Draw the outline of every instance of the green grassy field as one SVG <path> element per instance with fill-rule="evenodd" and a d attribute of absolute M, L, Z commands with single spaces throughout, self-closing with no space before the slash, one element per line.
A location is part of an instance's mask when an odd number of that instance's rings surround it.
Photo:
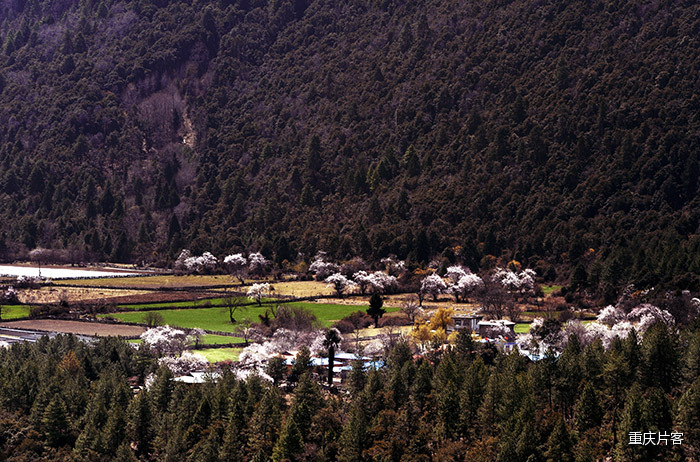
<path fill-rule="evenodd" d="M 205 334 L 202 338 L 200 343 L 206 345 L 214 345 L 236 343 L 244 341 L 243 338 L 237 337 L 220 335 L 210 334 Z"/>
<path fill-rule="evenodd" d="M 27 305 L 2 305 L 0 307 L 2 320 L 11 320 L 15 319 L 28 317 L 31 307 Z"/>
<path fill-rule="evenodd" d="M 193 350 L 192 352 L 199 355 L 204 356 L 208 361 L 212 363 L 226 360 L 237 361 L 243 348 L 214 348 L 210 349 Z"/>
<path fill-rule="evenodd" d="M 124 310 L 143 310 L 153 308 L 193 308 L 213 306 L 222 306 L 226 304 L 226 298 L 212 298 L 214 299 L 193 300 L 177 302 L 164 302 L 141 304 L 133 304 L 119 305 L 117 309 Z M 245 297 L 243 299 L 243 303 L 254 303 L 255 301 L 249 298 Z M 273 299 L 263 299 L 263 302 L 270 301 Z"/>
<path fill-rule="evenodd" d="M 519 323 L 514 326 L 514 332 L 517 334 L 521 334 L 528 333 L 530 329 L 530 324 L 528 323 Z"/>
<path fill-rule="evenodd" d="M 215 345 L 236 343 L 243 342 L 243 338 L 231 336 L 218 335 L 212 334 L 207 334 L 202 337 L 200 344 L 203 345 Z M 140 339 L 131 339 L 126 341 L 129 343 L 139 344 L 143 341 Z"/>
<path fill-rule="evenodd" d="M 211 308 L 160 310 L 156 312 L 164 318 L 164 323 L 173 326 L 192 328 L 197 327 L 207 330 L 226 332 L 235 332 L 238 328 L 238 324 L 232 325 L 229 320 L 228 310 L 224 307 L 215 307 Z M 358 310 L 364 310 L 366 306 L 352 305 L 326 304 L 303 302 L 284 304 L 306 308 L 315 315 L 324 327 L 330 326 L 332 322 L 340 319 Z M 255 322 L 259 321 L 258 315 L 264 314 L 269 307 L 250 306 L 245 309 L 240 309 L 235 313 L 235 317 L 238 321 L 249 320 Z M 126 322 L 143 322 L 144 318 L 149 311 L 140 311 L 138 312 L 125 312 L 100 315 L 102 317 L 110 316 Z M 387 312 L 398 311 L 400 308 L 387 308 Z"/>
<path fill-rule="evenodd" d="M 549 296 L 554 292 L 559 290 L 563 287 L 560 285 L 544 285 L 542 286 L 541 287 L 543 292 L 545 296 Z"/>

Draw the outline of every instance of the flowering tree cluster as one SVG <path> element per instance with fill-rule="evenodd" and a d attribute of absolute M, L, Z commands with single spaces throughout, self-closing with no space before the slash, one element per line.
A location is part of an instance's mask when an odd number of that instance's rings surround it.
<path fill-rule="evenodd" d="M 171 327 L 167 325 L 149 329 L 143 333 L 140 337 L 149 347 L 155 350 L 160 354 L 171 355 L 178 355 L 183 351 L 187 343 L 187 335 L 185 331 Z"/>
<path fill-rule="evenodd" d="M 282 328 L 278 328 L 270 339 L 262 343 L 253 344 L 247 347 L 242 351 L 239 359 L 242 364 L 254 364 L 261 365 L 269 359 L 276 356 L 281 352 L 298 350 L 303 346 L 307 346 L 313 353 L 317 354 L 322 353 L 324 349 L 323 345 L 325 337 L 325 330 L 302 331 L 298 331 Z"/>
<path fill-rule="evenodd" d="M 535 283 L 535 278 L 536 274 L 534 270 L 530 269 L 526 269 L 517 273 L 510 269 L 498 267 L 495 271 L 492 278 L 505 288 L 507 290 L 512 293 L 530 293 L 534 289 Z"/>
<path fill-rule="evenodd" d="M 336 291 L 336 293 L 340 298 L 347 291 L 351 291 L 357 287 L 357 285 L 354 281 L 350 280 L 341 273 L 334 273 L 326 278 L 325 282 Z"/>
<path fill-rule="evenodd" d="M 321 252 L 316 256 L 314 260 L 309 267 L 310 272 L 314 273 L 316 281 L 320 281 L 324 280 L 331 275 L 339 271 L 340 267 L 336 264 L 331 262 L 326 261 L 326 257 L 325 253 Z"/>
<path fill-rule="evenodd" d="M 484 288 L 484 283 L 481 277 L 473 273 L 467 268 L 459 266 L 452 266 L 447 268 L 447 272 L 446 275 L 449 281 L 448 291 L 455 296 L 455 300 L 458 304 L 460 301 L 460 297 L 464 302 L 472 294 Z"/>
<path fill-rule="evenodd" d="M 218 259 L 214 255 L 209 252 L 205 252 L 199 256 L 193 256 L 188 249 L 183 249 L 174 264 L 175 269 L 191 273 L 205 273 L 213 271 L 216 267 L 218 263 Z"/>
<path fill-rule="evenodd" d="M 159 365 L 167 367 L 176 376 L 182 376 L 197 371 L 204 371 L 209 367 L 209 363 L 203 356 L 186 351 L 179 356 L 164 356 L 158 360 Z"/>
<path fill-rule="evenodd" d="M 400 275 L 402 273 L 406 270 L 406 266 L 404 261 L 396 259 L 396 257 L 390 257 L 383 258 L 379 261 L 384 265 L 387 274 L 394 276 Z"/>
<path fill-rule="evenodd" d="M 529 334 L 523 335 L 518 338 L 518 344 L 527 349 L 537 349 L 541 353 L 550 348 L 557 350 L 563 350 L 570 336 L 574 334 L 582 345 L 587 345 L 599 338 L 605 348 L 609 347 L 615 338 L 625 339 L 633 330 L 641 339 L 652 325 L 660 322 L 671 328 L 675 323 L 673 316 L 667 311 L 650 304 L 642 304 L 626 313 L 618 306 L 609 306 L 600 311 L 595 321 L 584 325 L 578 320 L 571 320 L 561 329 L 545 329 L 547 321 L 540 318 L 535 319 L 531 325 Z"/>
<path fill-rule="evenodd" d="M 381 271 L 377 271 L 370 273 L 363 271 L 359 271 L 353 274 L 353 279 L 359 288 L 361 293 L 364 294 L 368 291 L 374 293 L 389 293 L 395 290 L 398 285 L 398 281 L 396 277 L 387 274 Z"/>
<path fill-rule="evenodd" d="M 223 258 L 223 264 L 230 273 L 244 283 L 243 277 L 248 273 L 258 276 L 263 275 L 267 269 L 269 262 L 261 253 L 251 253 L 247 258 L 241 253 L 228 255 Z M 200 256 L 195 256 L 187 249 L 183 249 L 180 253 L 174 264 L 176 270 L 188 273 L 210 273 L 216 268 L 219 262 L 217 258 L 210 252 L 205 252 Z"/>

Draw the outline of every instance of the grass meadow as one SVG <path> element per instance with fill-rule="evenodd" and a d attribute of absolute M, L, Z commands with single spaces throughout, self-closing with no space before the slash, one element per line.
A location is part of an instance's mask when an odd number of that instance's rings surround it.
<path fill-rule="evenodd" d="M 4 321 L 11 320 L 28 317 L 30 312 L 31 306 L 27 305 L 2 305 L 0 308 L 1 319 Z"/>
<path fill-rule="evenodd" d="M 229 360 L 233 361 L 237 361 L 243 348 L 214 348 L 210 349 L 193 350 L 192 353 L 200 355 L 204 357 L 211 363 Z"/>
<path fill-rule="evenodd" d="M 173 326 L 189 328 L 199 327 L 203 329 L 224 332 L 236 332 L 239 325 L 230 323 L 228 309 L 224 307 L 212 307 L 210 308 L 157 310 L 157 313 L 163 317 L 164 323 Z M 313 313 L 324 327 L 328 327 L 334 322 L 356 311 L 366 309 L 365 305 L 351 305 L 329 304 L 306 302 L 297 302 L 284 305 L 301 307 Z M 234 315 L 237 321 L 249 320 L 255 322 L 259 321 L 258 315 L 263 315 L 270 305 L 258 306 L 254 305 L 238 309 Z M 107 314 L 101 317 L 110 316 L 122 321 L 141 323 L 149 311 L 132 311 Z M 387 308 L 387 312 L 398 311 L 398 308 Z"/>

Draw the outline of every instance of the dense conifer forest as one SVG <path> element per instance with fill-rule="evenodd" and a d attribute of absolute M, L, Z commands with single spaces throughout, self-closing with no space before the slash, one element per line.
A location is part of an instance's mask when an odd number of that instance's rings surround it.
<path fill-rule="evenodd" d="M 306 356 L 300 353 L 289 372 L 274 366 L 267 368 L 275 383 L 254 375 L 242 380 L 224 366 L 220 379 L 202 384 L 175 383 L 168 368 L 159 368 L 147 346 L 137 350 L 120 340 L 108 337 L 90 346 L 66 335 L 0 350 L 0 459 L 10 461 L 62 460 L 249 461 L 410 461 L 531 462 L 596 461 L 608 456 L 617 461 L 669 461 L 698 460 L 700 401 L 700 332 L 697 323 L 675 335 L 662 322 L 650 328 L 641 340 L 633 333 L 625 339 L 616 338 L 606 350 L 599 339 L 584 345 L 573 335 L 561 355 L 533 362 L 517 353 L 504 355 L 491 346 L 473 344 L 469 333 L 461 333 L 451 350 L 436 350 L 415 361 L 408 344 L 400 341 L 387 352 L 385 368 L 363 370 L 360 362 L 352 368 L 344 393 L 330 393 L 319 385 Z M 630 445 L 630 432 L 654 433 L 654 444 Z M 130 383 L 146 385 L 137 395 L 128 387 Z M 680 444 L 672 444 L 671 433 L 683 433 Z M 667 435 L 667 444 L 660 443 L 658 434 Z"/>
<path fill-rule="evenodd" d="M 437 0 L 422 2 L 293 0 L 150 1 L 130 0 L 15 0 L 0 5 L 0 223 L 0 257 L 14 260 L 37 246 L 65 250 L 69 261 L 104 260 L 169 264 L 183 247 L 220 254 L 254 248 L 280 264 L 309 258 L 322 249 L 338 260 L 359 255 L 373 262 L 392 253 L 417 265 L 439 257 L 460 261 L 476 270 L 500 259 L 516 259 L 553 279 L 566 277 L 579 264 L 594 283 L 699 289 L 698 178 L 700 7 L 694 2 L 488 0 L 459 4 Z"/>

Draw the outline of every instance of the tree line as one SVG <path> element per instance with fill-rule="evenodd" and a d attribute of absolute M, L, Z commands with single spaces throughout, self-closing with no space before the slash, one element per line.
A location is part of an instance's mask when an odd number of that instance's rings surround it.
<path fill-rule="evenodd" d="M 407 343 L 400 341 L 385 353 L 386 368 L 366 369 L 357 361 L 345 380 L 344 393 L 331 393 L 320 385 L 326 375 L 316 375 L 307 356 L 299 355 L 290 370 L 272 360 L 265 371 L 275 380 L 269 381 L 256 374 L 241 378 L 231 367 L 221 366 L 219 379 L 200 384 L 176 383 L 167 367 L 158 368 L 154 353 L 144 347 L 136 349 L 115 338 L 101 339 L 90 345 L 67 335 L 0 350 L 0 456 L 7 461 L 45 460 L 340 461 L 594 461 L 609 456 L 618 461 L 651 460 L 683 460 L 700 455 L 697 424 L 700 408 L 700 326 L 697 322 L 674 333 L 661 322 L 649 328 L 641 341 L 633 332 L 627 338 L 615 338 L 606 349 L 599 339 L 584 346 L 573 335 L 560 355 L 548 354 L 535 363 L 516 353 L 504 354 L 487 345 L 475 344 L 469 334 L 460 333 L 452 349 L 435 350 L 415 359 Z M 631 432 L 682 434 L 682 444 L 629 445 Z M 133 394 L 130 384 L 144 384 L 139 393 Z"/>

